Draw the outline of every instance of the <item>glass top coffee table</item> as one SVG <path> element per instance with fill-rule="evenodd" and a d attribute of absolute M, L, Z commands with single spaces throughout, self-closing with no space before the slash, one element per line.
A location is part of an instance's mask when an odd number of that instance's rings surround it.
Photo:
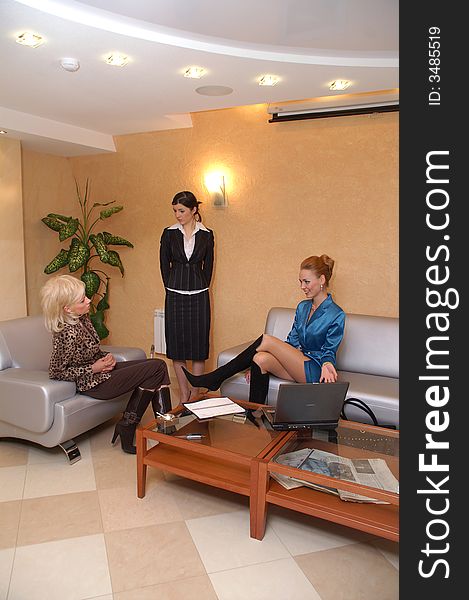
<path fill-rule="evenodd" d="M 259 463 L 255 526 L 253 537 L 261 540 L 264 534 L 268 504 L 272 504 L 328 520 L 395 541 L 399 540 L 399 431 L 343 420 L 335 430 L 314 430 L 288 432 L 276 446 Z"/>
<path fill-rule="evenodd" d="M 395 541 L 399 538 L 399 513 L 398 472 L 399 435 L 397 431 L 342 420 L 336 430 L 274 431 L 266 418 L 262 416 L 262 406 L 239 400 L 234 400 L 243 408 L 254 411 L 255 422 L 231 415 L 200 421 L 194 415 L 181 416 L 181 410 L 172 411 L 176 418 L 172 423 L 157 419 L 143 427 L 138 428 L 136 436 L 137 460 L 137 496 L 142 499 L 145 495 L 147 467 L 153 467 L 218 488 L 250 497 L 250 536 L 260 540 L 264 536 L 268 505 L 273 504 L 374 534 Z M 200 439 L 187 439 L 192 434 L 201 434 Z"/>

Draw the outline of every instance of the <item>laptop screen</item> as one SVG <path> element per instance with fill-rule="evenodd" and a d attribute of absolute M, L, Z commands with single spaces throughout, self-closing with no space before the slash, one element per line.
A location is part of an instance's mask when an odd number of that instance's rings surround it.
<path fill-rule="evenodd" d="M 277 403 L 272 425 L 296 425 L 316 427 L 323 425 L 337 424 L 349 385 L 349 382 L 336 382 L 334 383 L 312 383 L 300 384 L 296 383 L 286 384 L 280 384 L 277 399 Z"/>

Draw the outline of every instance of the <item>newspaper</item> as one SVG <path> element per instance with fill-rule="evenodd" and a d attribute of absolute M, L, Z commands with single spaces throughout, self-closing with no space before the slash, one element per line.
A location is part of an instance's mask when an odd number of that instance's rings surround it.
<path fill-rule="evenodd" d="M 287 454 L 291 465 L 299 469 L 326 475 L 333 478 L 353 482 L 383 490 L 399 493 L 399 483 L 383 459 L 359 458 L 350 459 L 327 452 L 308 448 Z M 354 493 L 302 480 L 296 478 L 288 478 L 301 484 L 322 491 L 335 494 L 345 501 L 366 502 L 380 504 L 388 504 L 387 502 L 378 500 Z M 276 461 L 286 465 L 282 460 L 283 456 L 279 456 Z M 303 457 L 302 461 L 298 462 L 299 457 Z"/>
<path fill-rule="evenodd" d="M 304 461 L 311 452 L 311 448 L 305 448 L 305 449 L 283 454 L 276 458 L 277 463 L 298 468 L 300 464 Z M 279 473 L 271 472 L 271 476 L 287 489 L 292 489 L 301 487 L 305 484 L 288 476 Z"/>

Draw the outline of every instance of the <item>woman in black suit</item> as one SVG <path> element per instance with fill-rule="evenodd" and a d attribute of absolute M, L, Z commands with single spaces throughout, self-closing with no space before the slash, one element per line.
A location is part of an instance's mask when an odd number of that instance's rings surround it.
<path fill-rule="evenodd" d="M 172 359 L 180 391 L 180 402 L 186 401 L 191 393 L 188 382 L 182 370 L 188 360 L 192 360 L 192 372 L 199 374 L 204 373 L 205 361 L 209 355 L 210 310 L 209 289 L 213 270 L 214 250 L 214 241 L 213 232 L 202 225 L 201 218 L 198 207 L 200 203 L 191 191 L 181 191 L 174 196 L 172 204 L 177 223 L 164 229 L 160 243 L 160 269 L 166 291 L 165 308 L 165 321 L 166 351 L 167 357 Z M 191 394 L 196 395 L 198 390 L 193 390 Z"/>

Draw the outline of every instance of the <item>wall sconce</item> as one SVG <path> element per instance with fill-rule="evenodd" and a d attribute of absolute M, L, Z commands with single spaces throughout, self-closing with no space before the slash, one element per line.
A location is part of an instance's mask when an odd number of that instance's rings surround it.
<path fill-rule="evenodd" d="M 205 179 L 205 184 L 214 207 L 226 207 L 228 203 L 226 192 L 225 181 L 225 177 L 223 173 L 217 172 L 206 174 Z"/>

